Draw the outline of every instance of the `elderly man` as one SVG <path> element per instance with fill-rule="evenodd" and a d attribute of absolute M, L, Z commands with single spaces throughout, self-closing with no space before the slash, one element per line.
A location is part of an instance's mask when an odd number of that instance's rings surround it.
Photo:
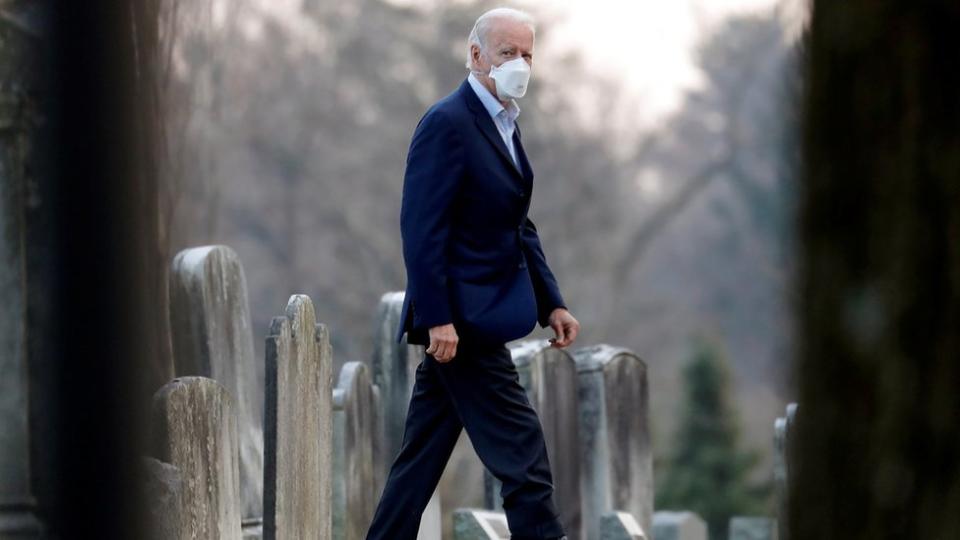
<path fill-rule="evenodd" d="M 567 347 L 579 333 L 579 323 L 567 310 L 555 278 L 547 264 L 536 228 L 527 216 L 532 190 L 533 173 L 522 146 L 516 119 L 520 111 L 515 100 L 525 94 L 533 57 L 534 29 L 532 18 L 520 11 L 500 7 L 479 16 L 469 38 L 468 76 L 458 89 L 429 108 L 415 130 L 408 153 L 400 220 L 408 282 L 397 339 L 408 333 L 408 342 L 427 345 L 424 358 L 417 367 L 401 449 L 394 461 L 366 539 L 415 540 L 421 516 L 439 480 L 460 433 L 464 428 L 484 466 L 502 482 L 503 506 L 513 540 L 566 538 L 554 502 L 552 476 L 539 418 L 527 398 L 505 343 L 526 336 L 537 324 L 554 329 L 553 347 Z"/>

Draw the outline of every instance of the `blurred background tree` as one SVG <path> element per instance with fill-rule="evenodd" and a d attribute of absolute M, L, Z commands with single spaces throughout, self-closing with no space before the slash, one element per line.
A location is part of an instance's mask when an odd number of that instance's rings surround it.
<path fill-rule="evenodd" d="M 707 522 L 710 538 L 717 540 L 726 540 L 728 533 L 728 524 L 731 517 L 739 515 L 766 515 L 770 513 L 768 500 L 770 493 L 769 483 L 755 484 L 749 478 L 752 469 L 758 464 L 759 454 L 755 451 L 742 449 L 736 410 L 732 407 L 727 363 L 719 346 L 710 340 L 700 339 L 690 359 L 683 370 L 684 399 L 672 450 L 666 461 L 665 472 L 657 477 L 655 507 L 660 510 L 688 510 L 696 512 Z"/>

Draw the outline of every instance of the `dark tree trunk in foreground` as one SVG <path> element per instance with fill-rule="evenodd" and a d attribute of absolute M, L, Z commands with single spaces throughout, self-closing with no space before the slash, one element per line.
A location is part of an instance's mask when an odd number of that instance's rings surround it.
<path fill-rule="evenodd" d="M 804 120 L 804 171 L 801 215 L 800 334 L 797 468 L 791 493 L 791 539 L 960 539 L 960 102 L 960 3 L 955 0 L 930 1 L 815 1 L 808 44 Z"/>
<path fill-rule="evenodd" d="M 29 443 L 29 456 L 17 458 L 18 475 L 27 479 L 31 489 L 15 485 L 18 509 L 0 499 L 0 524 L 4 515 L 36 514 L 46 538 L 142 539 L 138 476 L 143 445 L 146 406 L 158 382 L 168 377 L 169 349 L 165 332 L 164 274 L 157 205 L 159 89 L 156 83 L 157 19 L 156 0 L 93 1 L 74 3 L 25 0 L 4 2 L 0 11 L 2 101 L 4 117 L 0 147 L 5 159 L 0 184 L 16 194 L 5 207 L 21 215 L 15 222 L 14 264 L 22 278 L 11 289 L 28 302 L 22 312 L 20 365 L 26 365 L 29 376 L 15 386 L 30 424 L 16 435 Z M 24 536 L 9 525 L 1 538 L 36 538 L 36 525 Z M 7 478 L 0 474 L 0 498 L 4 499 Z M 4 435 L 14 426 L 3 425 Z"/>

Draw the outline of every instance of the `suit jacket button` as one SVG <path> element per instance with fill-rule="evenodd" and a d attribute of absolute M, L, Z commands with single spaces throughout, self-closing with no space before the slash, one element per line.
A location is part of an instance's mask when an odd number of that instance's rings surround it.
<path fill-rule="evenodd" d="M 525 196 L 525 192 L 521 190 L 520 192 L 520 196 L 522 197 Z"/>

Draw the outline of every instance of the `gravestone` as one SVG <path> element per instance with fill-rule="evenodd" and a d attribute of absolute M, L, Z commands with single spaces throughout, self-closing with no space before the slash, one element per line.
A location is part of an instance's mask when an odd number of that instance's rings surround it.
<path fill-rule="evenodd" d="M 244 272 L 235 252 L 227 246 L 204 246 L 180 251 L 173 260 L 170 288 L 170 312 L 175 371 L 176 376 L 201 376 L 214 379 L 221 383 L 235 399 L 239 434 L 242 514 L 246 536 L 257 536 L 249 532 L 260 528 L 262 521 L 263 463 L 263 391 L 256 384 L 258 368 L 254 356 L 254 349 Z"/>
<path fill-rule="evenodd" d="M 645 532 L 652 527 L 653 499 L 652 457 L 650 436 L 648 383 L 646 365 L 637 355 L 627 349 L 605 345 L 597 345 L 578 349 L 574 354 L 578 372 L 578 400 L 580 412 L 580 425 L 583 516 L 587 538 L 598 538 L 600 517 L 609 511 L 625 511 L 635 517 Z"/>
<path fill-rule="evenodd" d="M 509 540 L 511 537 L 505 513 L 488 510 L 462 508 L 454 510 L 453 517 L 453 526 L 454 540 Z"/>
<path fill-rule="evenodd" d="M 739 516 L 731 518 L 729 526 L 729 540 L 778 540 L 776 520 L 765 517 L 748 517 Z"/>
<path fill-rule="evenodd" d="M 790 465 L 793 453 L 792 448 L 791 435 L 797 412 L 797 403 L 787 404 L 785 417 L 776 418 L 774 428 L 774 454 L 773 459 L 774 481 L 779 536 L 781 540 L 786 540 L 788 536 L 788 516 L 789 502 L 788 498 L 789 486 Z"/>
<path fill-rule="evenodd" d="M 684 511 L 659 511 L 654 514 L 653 519 L 652 535 L 654 540 L 707 540 L 708 534 L 706 524 L 696 513 Z"/>
<path fill-rule="evenodd" d="M 580 489 L 581 475 L 579 445 L 580 436 L 579 423 L 577 367 L 573 359 L 566 351 L 551 346 L 547 340 L 528 340 L 510 344 L 510 350 L 521 384 L 525 389 L 532 405 L 537 412 L 542 426 L 553 478 L 555 500 L 564 527 L 570 540 L 585 538 L 584 524 L 581 518 L 581 494 Z M 485 469 L 485 495 L 489 509 L 501 509 L 500 482 Z"/>
<path fill-rule="evenodd" d="M 374 412 L 373 417 L 373 424 L 371 428 L 372 435 L 371 440 L 371 451 L 373 462 L 373 481 L 372 488 L 375 494 L 379 494 L 382 490 L 385 483 L 386 469 L 380 465 L 386 461 L 384 445 L 385 445 L 384 437 L 380 436 L 384 433 L 384 421 L 383 398 L 381 388 L 376 384 L 371 384 L 371 408 Z"/>
<path fill-rule="evenodd" d="M 265 430 L 264 518 L 263 535 L 265 540 L 294 540 L 305 538 L 328 540 L 332 537 L 332 381 L 333 359 L 327 327 L 316 323 L 311 299 L 304 295 L 294 295 L 289 299 L 284 316 L 274 318 L 265 344 L 266 386 Z"/>
<path fill-rule="evenodd" d="M 333 537 L 339 540 L 363 540 L 372 520 L 375 507 L 373 445 L 376 412 L 373 407 L 373 388 L 367 366 L 361 362 L 352 361 L 343 364 L 336 387 L 333 391 L 333 439 L 334 445 L 333 460 Z"/>
<path fill-rule="evenodd" d="M 0 538 L 33 538 L 41 536 L 41 525 L 36 516 L 36 502 L 31 483 L 29 400 L 27 353 L 27 300 L 25 200 L 26 180 L 24 176 L 23 134 L 17 124 L 22 105 L 2 88 L 0 104 L 0 124 L 3 128 L 0 139 L 0 299 L 0 422 L 0 534 Z M 4 47 L 19 46 L 10 40 L 20 41 L 19 36 L 4 33 Z"/>
<path fill-rule="evenodd" d="M 390 292 L 383 295 L 378 306 L 375 335 L 375 346 L 371 370 L 372 381 L 380 388 L 384 414 L 383 420 L 386 456 L 396 456 L 401 446 L 407 408 L 414 383 L 416 368 L 423 357 L 425 347 L 406 344 L 406 335 L 399 344 L 395 338 L 400 321 L 400 314 L 404 298 L 404 292 Z M 389 469 L 391 462 L 378 464 L 386 473 Z"/>
<path fill-rule="evenodd" d="M 142 469 L 144 477 L 143 488 L 143 503 L 146 511 L 144 533 L 146 531 L 148 540 L 181 540 L 179 525 L 182 521 L 182 506 L 183 482 L 179 470 L 171 464 L 162 462 L 154 458 L 146 457 L 142 460 Z"/>
<path fill-rule="evenodd" d="M 371 376 L 377 390 L 379 418 L 381 426 L 378 430 L 379 436 L 375 442 L 375 453 L 378 457 L 375 463 L 375 493 L 379 495 L 382 491 L 389 469 L 400 450 L 408 407 L 415 379 L 415 371 L 424 355 L 424 346 L 410 345 L 406 342 L 406 336 L 398 343 L 395 337 L 398 328 L 405 292 L 387 292 L 382 296 L 378 307 L 375 330 L 375 348 L 371 365 Z M 438 488 L 433 493 L 421 519 L 418 540 L 441 540 L 442 520 Z"/>
<path fill-rule="evenodd" d="M 439 489 L 435 489 L 422 515 L 418 531 L 417 540 L 442 540 L 442 517 L 439 493 Z"/>
<path fill-rule="evenodd" d="M 630 514 L 623 512 L 609 512 L 602 516 L 600 522 L 600 540 L 648 540 L 644 532 L 640 526 Z"/>
<path fill-rule="evenodd" d="M 241 533 L 237 422 L 232 399 L 224 387 L 211 379 L 200 377 L 184 377 L 175 379 L 156 392 L 153 402 L 153 435 L 155 450 L 159 459 L 175 467 L 180 473 L 182 484 L 180 520 L 177 527 L 181 539 L 226 540 L 240 540 Z"/>

